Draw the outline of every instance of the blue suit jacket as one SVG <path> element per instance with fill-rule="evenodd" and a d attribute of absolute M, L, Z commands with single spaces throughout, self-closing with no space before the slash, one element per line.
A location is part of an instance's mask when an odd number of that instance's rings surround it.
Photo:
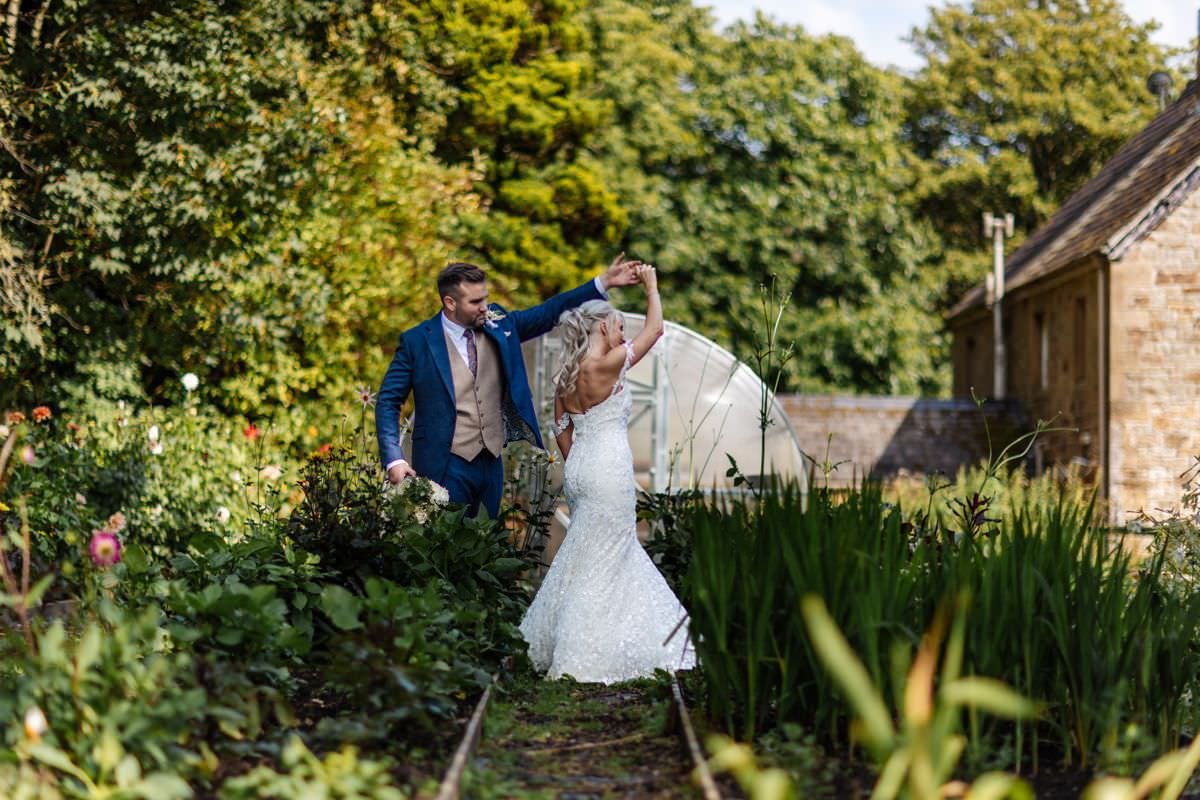
<path fill-rule="evenodd" d="M 448 467 L 456 417 L 456 407 L 448 349 L 439 312 L 428 320 L 404 332 L 378 392 L 376 411 L 376 427 L 381 459 L 384 466 L 405 456 L 401 450 L 399 417 L 401 408 L 411 390 L 415 404 L 410 465 L 419 474 L 440 482 Z M 480 329 L 497 344 L 505 383 L 502 407 L 505 419 L 506 442 L 516 438 L 528 438 L 539 447 L 543 447 L 524 364 L 521 342 L 543 335 L 552 329 L 563 312 L 592 299 L 603 299 L 593 280 L 583 285 L 558 295 L 533 308 L 509 312 L 494 304 L 489 307 L 504 314 L 504 318 Z"/>

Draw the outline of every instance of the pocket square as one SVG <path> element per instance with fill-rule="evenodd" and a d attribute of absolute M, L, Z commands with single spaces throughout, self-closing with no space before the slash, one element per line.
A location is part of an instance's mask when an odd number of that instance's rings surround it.
<path fill-rule="evenodd" d="M 511 335 L 511 331 L 504 330 L 506 331 L 503 331 L 505 337 L 510 337 Z"/>

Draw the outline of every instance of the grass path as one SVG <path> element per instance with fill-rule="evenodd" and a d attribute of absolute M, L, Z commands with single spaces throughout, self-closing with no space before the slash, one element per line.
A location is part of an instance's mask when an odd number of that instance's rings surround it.
<path fill-rule="evenodd" d="M 667 730 L 670 694 L 669 684 L 647 680 L 607 686 L 562 681 L 520 681 L 515 687 L 494 697 L 487 713 L 482 739 L 465 777 L 463 797 L 478 800 L 501 798 L 582 800 L 593 798 L 699 798 L 690 781 L 690 762 L 676 734 Z"/>

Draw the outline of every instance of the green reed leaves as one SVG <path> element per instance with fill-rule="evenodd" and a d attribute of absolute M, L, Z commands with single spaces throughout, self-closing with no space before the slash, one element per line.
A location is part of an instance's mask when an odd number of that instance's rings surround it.
<path fill-rule="evenodd" d="M 1133 726 L 1157 740 L 1160 749 L 1177 746 L 1186 692 L 1200 675 L 1200 600 L 1163 590 L 1161 554 L 1137 565 L 1097 522 L 1093 507 L 1065 494 L 1032 496 L 993 523 L 987 536 L 942 529 L 933 536 L 883 499 L 878 487 L 867 484 L 843 496 L 817 489 L 804 496 L 794 484 L 741 500 L 721 500 L 697 508 L 691 516 L 693 553 L 683 587 L 701 665 L 707 676 L 709 713 L 730 732 L 747 741 L 789 721 L 810 726 L 832 742 L 843 741 L 854 717 L 820 658 L 797 610 L 806 595 L 819 597 L 886 707 L 900 708 L 908 666 L 891 662 L 896 647 L 912 652 L 942 600 L 967 594 L 973 610 L 962 630 L 959 674 L 993 676 L 1046 710 L 1037 718 L 1012 721 L 968 710 L 967 761 L 977 763 L 1007 749 L 1014 767 L 1035 766 L 1046 753 L 1088 769 L 1121 759 L 1123 734 Z M 986 695 L 989 684 L 969 683 L 957 691 Z"/>

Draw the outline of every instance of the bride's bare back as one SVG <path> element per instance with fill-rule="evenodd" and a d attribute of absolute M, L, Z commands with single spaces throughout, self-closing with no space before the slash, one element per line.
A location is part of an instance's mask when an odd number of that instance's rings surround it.
<path fill-rule="evenodd" d="M 555 394 L 554 416 L 556 423 L 554 429 L 556 442 L 565 459 L 571 448 L 572 432 L 568 414 L 581 415 L 611 397 L 623 370 L 639 362 L 662 335 L 664 330 L 661 305 L 657 289 L 657 279 L 653 266 L 641 265 L 638 270 L 639 279 L 647 293 L 647 311 L 644 327 L 632 341 L 625 342 L 623 319 L 617 314 L 615 325 L 600 328 L 602 339 L 593 343 L 593 349 L 581 359 L 574 389 L 569 395 Z"/>
<path fill-rule="evenodd" d="M 615 361 L 606 354 L 602 357 L 588 357 L 581 362 L 575 390 L 571 395 L 561 398 L 564 410 L 573 414 L 582 414 L 609 398 L 614 392 L 624 361 L 624 349 L 620 347 L 621 359 Z"/>

